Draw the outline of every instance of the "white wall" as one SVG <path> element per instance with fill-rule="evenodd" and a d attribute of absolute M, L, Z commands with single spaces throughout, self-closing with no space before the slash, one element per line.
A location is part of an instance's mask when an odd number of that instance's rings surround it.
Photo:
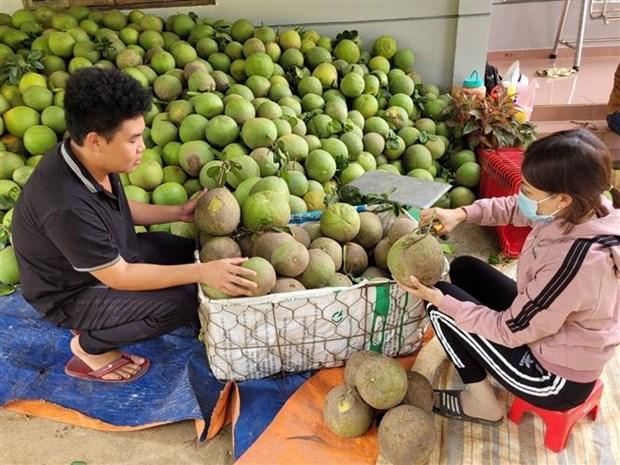
<path fill-rule="evenodd" d="M 564 0 L 547 0 L 543 1 L 516 3 L 503 3 L 493 2 L 491 10 L 491 20 L 489 50 L 494 51 L 534 49 L 549 49 L 553 47 L 556 30 L 564 4 Z M 590 20 L 589 15 L 586 27 L 586 37 L 593 38 L 614 37 L 620 39 L 620 21 L 611 22 L 608 26 L 601 20 Z M 573 42 L 576 38 L 581 4 L 581 0 L 572 0 L 564 31 L 563 38 Z M 587 46 L 595 46 L 597 43 L 591 43 Z M 615 43 L 620 46 L 620 41 Z"/>
<path fill-rule="evenodd" d="M 391 34 L 398 40 L 399 46 L 413 49 L 417 56 L 416 70 L 421 73 L 425 82 L 433 82 L 447 89 L 454 81 L 459 82 L 473 69 L 483 70 L 487 50 L 490 7 L 490 0 L 287 0 L 217 0 L 217 5 L 182 8 L 148 10 L 165 17 L 181 11 L 193 11 L 202 16 L 233 19 L 244 17 L 258 24 L 277 25 L 288 27 L 307 25 L 322 33 L 333 36 L 344 29 L 354 29 L 358 31 L 368 47 L 378 35 Z M 21 0 L 0 0 L 1 11 L 11 12 L 21 7 Z M 460 45 L 458 57 L 456 57 L 457 41 Z"/>

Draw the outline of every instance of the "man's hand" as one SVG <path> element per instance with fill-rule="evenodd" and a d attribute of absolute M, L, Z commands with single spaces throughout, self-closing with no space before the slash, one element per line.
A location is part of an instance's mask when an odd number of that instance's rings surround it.
<path fill-rule="evenodd" d="M 231 258 L 227 259 L 216 260 L 201 264 L 203 273 L 199 281 L 231 296 L 252 296 L 252 292 L 256 289 L 257 285 L 256 283 L 245 278 L 252 278 L 256 276 L 256 272 L 241 266 L 248 258 Z"/>
<path fill-rule="evenodd" d="M 194 218 L 194 212 L 199 199 L 207 193 L 208 189 L 205 188 L 200 192 L 188 201 L 181 205 L 179 221 L 188 222 L 192 222 Z"/>
<path fill-rule="evenodd" d="M 403 289 L 415 297 L 419 298 L 436 306 L 438 306 L 442 299 L 444 295 L 439 289 L 434 288 L 423 285 L 418 279 L 413 276 L 410 276 L 410 283 L 407 285 L 397 280 L 398 285 Z"/>

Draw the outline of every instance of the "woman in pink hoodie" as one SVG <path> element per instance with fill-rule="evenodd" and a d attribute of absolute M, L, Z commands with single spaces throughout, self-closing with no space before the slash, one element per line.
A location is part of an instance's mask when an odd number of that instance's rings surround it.
<path fill-rule="evenodd" d="M 607 147 L 595 136 L 586 130 L 572 130 L 557 133 L 533 143 L 526 151 L 522 167 L 522 186 L 518 195 L 500 198 L 482 199 L 467 207 L 451 210 L 433 208 L 422 212 L 422 224 L 434 218 L 439 220 L 447 232 L 464 222 L 488 226 L 512 224 L 533 226 L 519 259 L 516 283 L 486 263 L 471 257 L 459 257 L 452 263 L 450 273 L 451 283 L 439 282 L 434 288 L 426 287 L 414 278 L 400 285 L 415 296 L 428 302 L 428 314 L 436 335 L 467 387 L 463 390 L 437 391 L 435 412 L 452 418 L 487 423 L 501 422 L 504 412 L 487 380 L 488 372 L 509 391 L 535 405 L 552 410 L 566 410 L 582 403 L 589 395 L 606 362 L 614 356 L 615 347 L 620 343 L 620 209 L 620 191 L 611 188 L 613 203 L 602 194 L 609 190 L 612 177 L 611 157 Z"/>

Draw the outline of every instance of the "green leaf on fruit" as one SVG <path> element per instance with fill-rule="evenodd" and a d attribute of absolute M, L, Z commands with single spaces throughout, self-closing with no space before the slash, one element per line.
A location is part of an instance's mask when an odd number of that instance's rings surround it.
<path fill-rule="evenodd" d="M 1 283 L 0 284 L 0 296 L 6 296 L 12 294 L 16 290 L 18 286 L 16 285 L 12 285 Z"/>
<path fill-rule="evenodd" d="M 456 247 L 455 244 L 451 243 L 442 243 L 441 246 L 442 252 L 447 255 L 454 255 L 456 251 Z"/>

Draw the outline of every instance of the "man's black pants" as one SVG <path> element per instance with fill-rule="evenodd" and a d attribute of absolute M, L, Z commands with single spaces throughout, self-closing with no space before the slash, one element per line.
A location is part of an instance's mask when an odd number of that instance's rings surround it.
<path fill-rule="evenodd" d="M 101 284 L 86 289 L 73 298 L 65 302 L 59 310 L 65 318 L 58 324 L 62 327 L 80 330 L 80 345 L 88 354 L 101 354 L 119 347 L 144 341 L 172 331 L 180 326 L 197 323 L 197 289 L 195 284 L 150 291 L 127 291 L 115 290 Z M 190 263 L 194 260 L 195 241 L 167 233 L 157 232 L 138 234 L 143 263 L 167 265 Z"/>
<path fill-rule="evenodd" d="M 458 328 L 455 320 L 429 304 L 428 313 L 436 335 L 451 361 L 455 366 L 465 384 L 482 381 L 489 373 L 510 392 L 534 405 L 553 410 L 566 410 L 582 403 L 592 391 L 594 383 L 577 383 L 555 375 L 544 369 L 536 359 L 527 345 L 511 348 L 490 341 L 474 333 L 468 333 Z M 454 260 L 451 265 L 450 275 L 451 283 L 441 282 L 436 285 L 443 293 L 462 301 L 468 301 L 481 304 L 500 312 L 509 308 L 517 294 L 516 283 L 512 280 L 488 264 L 475 258 L 464 256 Z"/>

